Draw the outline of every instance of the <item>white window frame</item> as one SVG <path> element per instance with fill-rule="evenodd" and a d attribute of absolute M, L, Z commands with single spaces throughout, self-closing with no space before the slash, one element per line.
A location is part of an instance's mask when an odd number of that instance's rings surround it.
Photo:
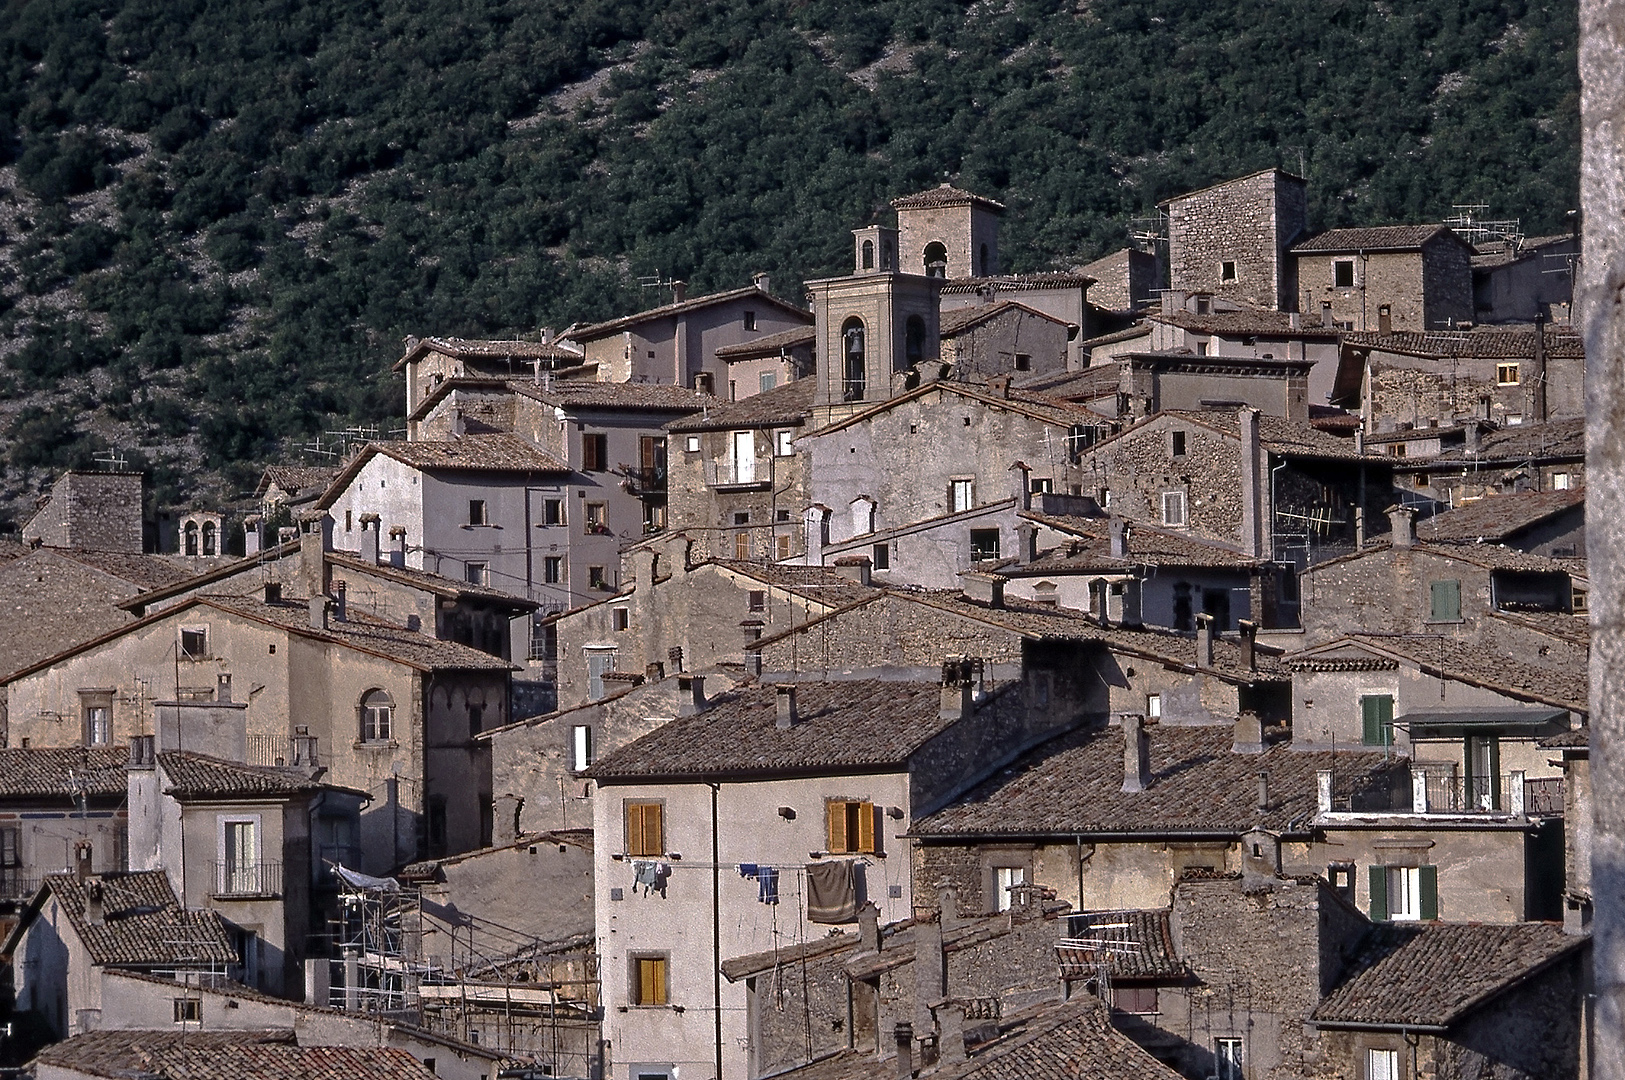
<path fill-rule="evenodd" d="M 222 868 L 231 860 L 236 865 L 245 868 L 251 877 L 257 879 L 247 884 L 256 885 L 263 863 L 264 833 L 261 814 L 228 813 L 217 815 L 217 862 Z M 252 844 L 248 859 L 228 860 L 227 836 L 232 826 L 246 825 L 250 827 Z M 257 888 L 233 888 L 232 892 L 254 892 Z M 217 887 L 223 884 L 222 879 L 212 883 Z"/>
<path fill-rule="evenodd" d="M 1160 493 L 1161 524 L 1168 528 L 1184 528 L 1188 521 L 1188 509 L 1186 492 L 1182 490 L 1167 490 Z"/>
<path fill-rule="evenodd" d="M 975 482 L 973 477 L 957 477 L 950 480 L 951 513 L 959 513 L 969 511 L 975 507 Z"/>
<path fill-rule="evenodd" d="M 781 457 L 788 457 L 794 455 L 793 443 L 795 432 L 791 429 L 783 429 L 775 432 L 774 439 L 775 455 Z"/>
<path fill-rule="evenodd" d="M 1217 1037 L 1214 1042 L 1215 1052 L 1215 1077 L 1219 1080 L 1242 1080 L 1245 1065 L 1244 1042 L 1240 1036 Z"/>
<path fill-rule="evenodd" d="M 996 912 L 1009 911 L 1013 906 L 1013 894 L 1010 890 L 1012 886 L 1029 884 L 1029 870 L 1024 864 L 1019 866 L 997 866 L 993 867 Z"/>
<path fill-rule="evenodd" d="M 1397 922 L 1420 921 L 1421 889 L 1420 867 L 1414 866 L 1387 866 L 1386 870 L 1387 880 L 1387 915 L 1389 921 Z"/>
<path fill-rule="evenodd" d="M 594 763 L 593 731 L 591 725 L 574 725 L 571 731 L 571 750 L 572 770 L 579 773 L 590 767 Z"/>
<path fill-rule="evenodd" d="M 1521 365 L 1517 362 L 1505 362 L 1496 364 L 1496 386 L 1515 386 L 1521 384 Z"/>
<path fill-rule="evenodd" d="M 1567 472 L 1558 472 L 1553 474 L 1551 486 L 1553 490 L 1569 490 L 1571 485 L 1571 475 Z"/>
<path fill-rule="evenodd" d="M 1162 715 L 1162 697 L 1161 693 L 1148 693 L 1146 696 L 1146 715 L 1148 719 L 1160 719 Z"/>
<path fill-rule="evenodd" d="M 1402 1080 L 1400 1070 L 1399 1051 L 1395 1049 L 1371 1048 L 1366 1052 L 1365 1073 L 1366 1080 Z"/>

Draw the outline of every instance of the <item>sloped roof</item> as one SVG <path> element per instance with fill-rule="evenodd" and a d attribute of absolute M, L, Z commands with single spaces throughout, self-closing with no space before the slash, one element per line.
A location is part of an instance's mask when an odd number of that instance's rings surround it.
<path fill-rule="evenodd" d="M 1389 460 L 1379 455 L 1359 454 L 1352 441 L 1325 432 L 1308 423 L 1265 414 L 1258 417 L 1261 444 L 1270 452 L 1285 457 L 1304 459 L 1379 462 L 1386 464 Z M 1204 410 L 1200 411 L 1166 410 L 1146 417 L 1108 439 L 1096 444 L 1086 453 L 1095 454 L 1119 440 L 1136 436 L 1141 428 L 1163 417 L 1173 417 L 1185 422 L 1197 424 L 1239 440 L 1241 427 L 1235 413 L 1227 410 Z"/>
<path fill-rule="evenodd" d="M 1483 437 L 1478 451 L 1474 452 L 1463 446 L 1453 447 L 1430 459 L 1418 459 L 1409 463 L 1415 468 L 1436 471 L 1442 466 L 1483 464 L 1492 462 L 1503 466 L 1528 461 L 1584 460 L 1586 451 L 1584 418 L 1575 418 L 1542 423 L 1517 425 L 1501 429 Z"/>
<path fill-rule="evenodd" d="M 829 607 L 843 606 L 876 594 L 881 590 L 876 586 L 866 586 L 833 570 L 817 566 L 802 566 L 732 560 L 713 560 L 708 564 L 718 566 L 742 576 Z"/>
<path fill-rule="evenodd" d="M 1180 311 L 1169 314 L 1154 311 L 1146 315 L 1147 320 L 1161 323 L 1200 333 L 1208 333 L 1223 337 L 1260 336 L 1300 338 L 1307 340 L 1337 340 L 1341 333 L 1334 329 L 1304 324 L 1300 316 L 1283 312 L 1248 309 L 1236 311 L 1219 311 L 1203 314 Z M 1295 328 L 1292 324 L 1295 318 L 1300 322 Z"/>
<path fill-rule="evenodd" d="M 124 766 L 128 760 L 128 751 L 120 748 L 99 747 L 45 748 L 12 748 L 0 749 L 0 798 L 69 798 L 82 791 L 91 796 L 123 796 L 128 789 Z"/>
<path fill-rule="evenodd" d="M 1067 934 L 1068 938 L 1088 940 L 1092 937 L 1111 942 L 1111 948 L 1101 957 L 1101 950 L 1079 945 L 1057 946 L 1057 954 L 1066 977 L 1069 967 L 1080 973 L 1091 970 L 1102 959 L 1110 975 L 1119 978 L 1177 978 L 1186 974 L 1187 968 L 1179 959 L 1174 948 L 1169 909 L 1083 912 L 1070 916 Z"/>
<path fill-rule="evenodd" d="M 1378 331 L 1344 332 L 1344 345 L 1364 350 L 1381 351 L 1427 358 L 1472 358 L 1518 360 L 1533 360 L 1535 350 L 1534 327 L 1489 326 L 1455 331 L 1396 331 L 1385 334 Z M 1543 332 L 1545 352 L 1548 359 L 1584 359 L 1583 339 L 1571 330 L 1549 327 Z"/>
<path fill-rule="evenodd" d="M 811 323 L 812 314 L 753 285 L 736 289 L 692 298 L 660 306 L 608 321 L 571 328 L 565 331 L 563 336 L 575 342 L 586 342 L 628 329 L 640 323 L 669 317 L 733 301 L 759 297 L 761 301 Z"/>
<path fill-rule="evenodd" d="M 513 340 L 481 340 L 450 337 L 429 337 L 418 340 L 391 369 L 398 371 L 414 360 L 431 351 L 462 360 L 484 360 L 495 361 L 509 359 L 566 361 L 581 362 L 582 354 L 559 345 L 535 341 Z"/>
<path fill-rule="evenodd" d="M 246 1031 L 157 1031 L 108 1030 L 87 1032 L 43 1049 L 34 1064 L 115 1080 L 143 1077 L 155 1080 L 431 1080 L 435 1072 L 402 1049 L 376 1046 L 300 1046 L 292 1030 Z"/>
<path fill-rule="evenodd" d="M 524 610 L 533 610 L 539 606 L 537 602 L 497 589 L 406 566 L 399 567 L 384 563 L 370 564 L 357 554 L 346 551 L 330 550 L 325 554 L 332 567 L 367 576 L 373 576 L 422 589 L 442 597 L 474 599 Z"/>
<path fill-rule="evenodd" d="M 47 874 L 42 890 L 8 942 L 8 953 L 35 917 L 46 890 L 56 898 L 95 965 L 190 968 L 239 962 L 222 918 L 213 910 L 186 910 L 180 905 L 163 870 L 102 873 L 82 883 L 72 874 Z M 86 920 L 87 891 L 93 881 L 102 890 L 103 922 L 93 925 Z"/>
<path fill-rule="evenodd" d="M 1055 373 L 1038 377 L 1019 384 L 1021 389 L 1068 401 L 1078 402 L 1114 396 L 1118 390 L 1120 382 L 1120 368 L 1118 364 L 1107 363 L 1077 371 Z"/>
<path fill-rule="evenodd" d="M 190 576 L 190 571 L 187 567 L 157 555 L 64 548 L 47 549 L 54 554 L 144 589 L 160 587 Z"/>
<path fill-rule="evenodd" d="M 1036 748 L 937 812 L 914 823 L 912 834 L 923 837 L 1002 836 L 1107 833 L 1238 835 L 1256 827 L 1289 834 L 1303 832 L 1317 811 L 1317 770 L 1335 768 L 1333 754 L 1277 744 L 1260 754 L 1233 753 L 1234 728 L 1230 725 L 1181 726 L 1149 725 L 1151 784 L 1142 792 L 1123 793 L 1125 732 L 1116 727 L 1076 731 Z M 1338 776 L 1385 787 L 1389 770 L 1406 768 L 1407 762 L 1378 753 L 1340 750 L 1334 758 Z M 1269 772 L 1270 808 L 1257 808 L 1258 773 Z"/>
<path fill-rule="evenodd" d="M 1445 1030 L 1489 1000 L 1536 975 L 1558 961 L 1589 945 L 1589 937 L 1565 934 L 1560 924 L 1526 922 L 1510 924 L 1377 924 L 1367 933 L 1349 967 L 1355 973 L 1323 999 L 1310 1016 L 1313 1022 L 1323 1026 L 1401 1025 L 1422 1029 Z"/>
<path fill-rule="evenodd" d="M 1245 175 L 1224 180 L 1196 189 L 1178 194 L 1159 201 L 1157 205 L 1160 207 L 1221 188 L 1237 184 L 1262 176 L 1272 174 L 1301 185 L 1306 184 L 1306 179 L 1276 167 L 1270 167 Z"/>
<path fill-rule="evenodd" d="M 569 409 L 593 409 L 671 412 L 693 412 L 704 408 L 717 401 L 712 395 L 670 384 L 646 382 L 608 382 L 589 380 L 554 380 L 550 386 L 524 380 L 510 380 L 505 385 L 516 393 L 549 404 Z"/>
<path fill-rule="evenodd" d="M 996 392 L 993 388 L 956 380 L 943 379 L 925 383 L 905 393 L 886 399 L 843 420 L 811 432 L 808 437 L 820 437 L 866 423 L 881 414 L 934 392 L 953 394 L 1061 426 L 1080 424 L 1096 425 L 1104 422 L 1104 418 L 1082 406 L 1061 398 L 1022 389 L 1012 386 L 1007 393 Z"/>
<path fill-rule="evenodd" d="M 1466 242 L 1445 226 L 1436 224 L 1423 224 L 1330 229 L 1291 246 L 1291 253 L 1336 253 L 1370 251 L 1398 251 L 1415 250 L 1442 234 L 1459 242 L 1466 246 Z"/>
<path fill-rule="evenodd" d="M 939 336 L 947 340 L 1010 311 L 1016 311 L 1063 326 L 1072 325 L 1052 315 L 1012 300 L 1000 300 L 991 304 L 971 306 L 943 311 L 939 317 Z"/>
<path fill-rule="evenodd" d="M 776 355 L 785 350 L 813 344 L 816 339 L 816 327 L 811 324 L 755 338 L 749 341 L 720 347 L 715 350 L 715 356 L 725 361 L 744 360 Z"/>
<path fill-rule="evenodd" d="M 959 295 L 977 293 L 990 287 L 995 293 L 1043 291 L 1054 289 L 1085 289 L 1096 282 L 1095 278 L 1083 273 L 1068 271 L 1055 271 L 981 277 L 954 278 L 941 282 L 940 291 L 941 295 Z"/>
<path fill-rule="evenodd" d="M 1427 674 L 1494 691 L 1512 699 L 1546 704 L 1585 715 L 1588 710 L 1588 673 L 1586 659 L 1568 646 L 1542 654 L 1531 644 L 1529 656 L 1510 655 L 1504 650 L 1469 639 L 1423 634 L 1374 634 L 1352 633 L 1285 658 L 1285 665 L 1295 671 L 1336 671 L 1392 669 L 1396 661 L 1410 662 Z"/>
<path fill-rule="evenodd" d="M 817 385 L 817 378 L 805 377 L 787 382 L 767 391 L 736 401 L 709 400 L 703 411 L 670 422 L 664 428 L 669 432 L 703 431 L 766 427 L 800 426 L 810 412 Z"/>
<path fill-rule="evenodd" d="M 1434 516 L 1417 524 L 1417 538 L 1432 542 L 1494 540 L 1499 541 L 1583 504 L 1585 496 L 1583 487 L 1568 490 L 1506 494 L 1486 497 Z"/>
<path fill-rule="evenodd" d="M 500 432 L 465 435 L 443 441 L 394 441 L 369 444 L 368 450 L 375 450 L 410 466 L 425 469 L 569 473 L 570 467 L 516 435 Z"/>
<path fill-rule="evenodd" d="M 1003 567 L 1000 572 L 1009 576 L 1032 577 L 1049 573 L 1078 572 L 1094 569 L 1124 570 L 1138 567 L 1205 568 L 1215 567 L 1245 569 L 1260 565 L 1259 561 L 1230 548 L 1145 522 L 1135 521 L 1127 523 L 1127 557 L 1118 557 L 1110 555 L 1110 522 L 1105 519 L 1023 513 L 1023 517 L 1076 537 L 1042 553 L 1033 562 Z"/>
<path fill-rule="evenodd" d="M 262 498 L 273 484 L 291 496 L 297 496 L 300 492 L 313 490 L 318 494 L 326 488 L 341 470 L 337 467 L 292 465 L 272 465 L 265 468 L 254 494 L 256 498 Z"/>
<path fill-rule="evenodd" d="M 983 196 L 953 187 L 949 182 L 943 182 L 939 186 L 892 200 L 891 205 L 895 210 L 916 209 L 926 209 L 974 204 L 1002 212 L 1005 208 L 1002 204 Z"/>
<path fill-rule="evenodd" d="M 170 782 L 165 792 L 184 798 L 242 798 L 289 797 L 330 787 L 293 769 L 251 765 L 223 760 L 192 752 L 168 751 L 157 754 L 157 762 Z"/>

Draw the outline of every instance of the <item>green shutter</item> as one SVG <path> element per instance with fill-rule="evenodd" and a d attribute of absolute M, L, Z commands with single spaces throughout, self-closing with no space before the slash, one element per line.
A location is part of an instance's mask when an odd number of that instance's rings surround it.
<path fill-rule="evenodd" d="M 1424 920 L 1436 920 L 1438 916 L 1437 867 L 1429 865 L 1419 867 L 1420 899 L 1420 918 Z"/>
<path fill-rule="evenodd" d="M 1460 580 L 1449 580 L 1431 582 L 1431 620 L 1436 621 L 1460 621 L 1461 615 Z"/>
<path fill-rule="evenodd" d="M 1365 745 L 1386 746 L 1392 744 L 1393 698 L 1387 695 L 1368 695 L 1361 698 L 1363 729 L 1363 741 Z"/>
<path fill-rule="evenodd" d="M 1369 867 L 1370 917 L 1373 921 L 1386 921 L 1388 917 L 1386 867 L 1373 865 Z"/>

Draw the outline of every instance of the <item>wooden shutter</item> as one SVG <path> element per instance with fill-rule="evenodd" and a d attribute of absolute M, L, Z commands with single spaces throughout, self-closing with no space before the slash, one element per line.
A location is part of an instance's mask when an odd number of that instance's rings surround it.
<path fill-rule="evenodd" d="M 638 998 L 636 1003 L 642 1005 L 661 1005 L 667 1003 L 666 959 L 659 957 L 644 957 L 638 959 Z"/>
<path fill-rule="evenodd" d="M 1389 745 L 1392 741 L 1393 701 L 1392 697 L 1387 695 L 1368 695 L 1361 698 L 1363 728 L 1363 741 L 1365 745 L 1380 746 Z"/>
<path fill-rule="evenodd" d="M 1419 912 L 1421 920 L 1437 920 L 1438 914 L 1437 867 L 1432 865 L 1419 866 Z"/>
<path fill-rule="evenodd" d="M 643 853 L 650 855 L 662 854 L 665 849 L 663 834 L 663 806 L 657 803 L 650 803 L 644 805 L 643 820 Z"/>
<path fill-rule="evenodd" d="M 870 803 L 865 802 L 857 804 L 858 833 L 856 849 L 860 852 L 871 853 L 876 850 L 876 838 L 877 834 L 876 807 Z"/>
<path fill-rule="evenodd" d="M 870 804 L 865 818 L 871 823 L 871 845 L 868 850 L 878 854 L 884 852 L 884 819 L 885 809 L 881 806 Z"/>
<path fill-rule="evenodd" d="M 1460 587 L 1460 580 L 1431 582 L 1431 618 L 1435 621 L 1457 621 L 1461 618 Z"/>
<path fill-rule="evenodd" d="M 847 853 L 846 810 L 846 803 L 838 800 L 831 800 L 826 803 L 828 851 L 834 854 Z"/>
<path fill-rule="evenodd" d="M 1388 917 L 1387 892 L 1387 868 L 1373 864 L 1369 869 L 1369 881 L 1370 901 L 1369 915 L 1372 921 L 1386 921 Z"/>

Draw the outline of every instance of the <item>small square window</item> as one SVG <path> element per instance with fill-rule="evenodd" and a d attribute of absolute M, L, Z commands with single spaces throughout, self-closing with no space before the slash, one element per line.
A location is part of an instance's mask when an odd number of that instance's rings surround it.
<path fill-rule="evenodd" d="M 188 659 L 208 659 L 208 639 L 207 630 L 201 627 L 193 629 L 182 629 L 180 633 L 180 647 L 182 656 Z"/>
<path fill-rule="evenodd" d="M 971 559 L 976 562 L 997 560 L 1000 556 L 1000 535 L 998 529 L 972 529 L 970 533 Z"/>
<path fill-rule="evenodd" d="M 766 595 L 765 590 L 751 590 L 748 594 L 748 605 L 750 613 L 759 613 L 766 611 Z"/>
<path fill-rule="evenodd" d="M 759 375 L 759 392 L 764 393 L 773 390 L 777 385 L 777 374 L 774 372 L 761 372 Z"/>
<path fill-rule="evenodd" d="M 489 523 L 487 515 L 487 503 L 483 500 L 469 500 L 469 509 L 468 524 L 475 526 L 483 526 Z"/>
<path fill-rule="evenodd" d="M 631 986 L 631 1004 L 641 1006 L 663 1006 L 669 1004 L 668 987 L 668 958 L 663 956 L 639 956 L 632 959 L 634 977 Z"/>
<path fill-rule="evenodd" d="M 607 505 L 603 503 L 586 503 L 585 507 L 586 517 L 586 530 L 590 533 L 608 534 L 610 531 L 607 521 Z"/>
<path fill-rule="evenodd" d="M 1516 363 L 1503 363 L 1496 366 L 1496 379 L 1499 386 L 1519 385 L 1520 381 L 1520 365 Z"/>
<path fill-rule="evenodd" d="M 747 310 L 743 314 L 743 326 L 746 331 L 755 331 L 757 328 L 756 312 Z"/>
<path fill-rule="evenodd" d="M 1031 356 L 1028 354 L 1017 353 L 1014 357 L 1014 367 L 1016 371 L 1026 372 L 1031 370 Z"/>
<path fill-rule="evenodd" d="M 1334 260 L 1334 287 L 1341 288 L 1350 288 L 1354 287 L 1355 271 L 1355 265 L 1353 260 Z"/>
<path fill-rule="evenodd" d="M 609 588 L 606 567 L 602 566 L 588 566 L 588 585 L 589 589 L 606 592 Z"/>
<path fill-rule="evenodd" d="M 655 801 L 629 801 L 625 804 L 626 840 L 626 854 L 639 857 L 660 856 L 665 853 L 663 823 L 664 803 Z"/>
<path fill-rule="evenodd" d="M 1430 582 L 1430 620 L 1437 622 L 1453 622 L 1461 620 L 1461 589 L 1459 580 L 1442 580 Z"/>
<path fill-rule="evenodd" d="M 487 585 L 489 580 L 489 567 L 487 562 L 465 562 L 465 579 L 468 583 L 476 585 Z"/>
<path fill-rule="evenodd" d="M 748 512 L 735 512 L 733 515 L 733 521 L 734 525 L 739 526 L 748 525 L 750 522 L 750 516 Z"/>
<path fill-rule="evenodd" d="M 775 514 L 775 521 L 781 523 L 788 523 L 791 519 L 791 512 L 787 509 L 778 509 Z"/>
<path fill-rule="evenodd" d="M 562 557 L 556 556 L 548 556 L 543 559 L 543 572 L 544 582 L 548 584 L 561 584 L 563 577 L 563 569 L 564 561 Z"/>
<path fill-rule="evenodd" d="M 685 443 L 685 451 L 691 453 L 696 453 L 700 451 L 701 447 L 701 441 L 699 436 L 694 435 L 686 436 Z"/>
<path fill-rule="evenodd" d="M 1400 1069 L 1399 1051 L 1395 1049 L 1367 1049 L 1366 1080 L 1402 1080 Z"/>
<path fill-rule="evenodd" d="M 565 509 L 565 500 L 554 498 L 544 499 L 543 508 L 543 524 L 547 526 L 561 526 L 566 524 Z"/>
<path fill-rule="evenodd" d="M 873 546 L 872 563 L 872 569 L 881 571 L 889 570 L 889 544 L 877 544 Z"/>
<path fill-rule="evenodd" d="M 1162 525 L 1172 527 L 1182 527 L 1186 525 L 1186 497 L 1184 491 L 1168 491 L 1161 494 Z"/>
<path fill-rule="evenodd" d="M 587 471 L 606 471 L 608 467 L 607 435 L 602 433 L 582 435 L 582 470 Z"/>
<path fill-rule="evenodd" d="M 174 1023 L 181 1024 L 200 1024 L 202 1020 L 202 1001 L 198 998 L 183 998 L 173 998 L 173 1013 Z"/>
<path fill-rule="evenodd" d="M 1186 454 L 1187 432 L 1180 430 L 1176 430 L 1171 433 L 1171 448 L 1173 457 L 1181 457 Z"/>
<path fill-rule="evenodd" d="M 1160 719 L 1161 715 L 1162 702 L 1161 693 L 1153 693 L 1146 696 L 1146 715 L 1148 719 Z"/>
<path fill-rule="evenodd" d="M 792 537 L 785 535 L 780 535 L 775 538 L 775 544 L 776 558 L 780 561 L 788 560 L 793 555 L 792 544 Z"/>
<path fill-rule="evenodd" d="M 612 623 L 613 629 L 618 632 L 627 631 L 629 624 L 629 610 L 624 607 L 617 607 L 612 610 Z"/>
<path fill-rule="evenodd" d="M 1569 490 L 1571 482 L 1570 474 L 1566 472 L 1559 472 L 1552 475 L 1551 486 L 1552 490 Z"/>
<path fill-rule="evenodd" d="M 782 457 L 792 456 L 794 452 L 793 447 L 794 432 L 790 430 L 781 430 L 774 434 L 775 455 Z"/>
<path fill-rule="evenodd" d="M 1237 273 L 1236 262 L 1232 261 L 1223 261 L 1221 264 L 1221 280 L 1225 282 L 1235 282 L 1237 279 Z"/>

